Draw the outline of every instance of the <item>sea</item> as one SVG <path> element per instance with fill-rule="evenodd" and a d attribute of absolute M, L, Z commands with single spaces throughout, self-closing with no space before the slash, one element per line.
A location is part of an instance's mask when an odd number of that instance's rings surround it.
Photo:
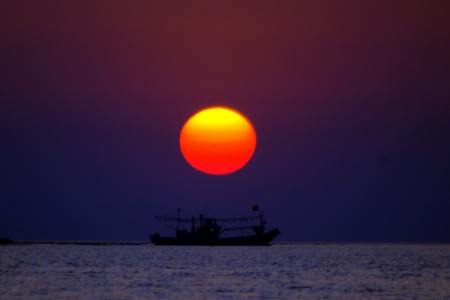
<path fill-rule="evenodd" d="M 270 246 L 239 247 L 171 246 L 156 246 L 149 244 L 15 244 L 0 246 L 0 299 L 450 299 L 450 245 L 332 244 L 278 244 Z"/>

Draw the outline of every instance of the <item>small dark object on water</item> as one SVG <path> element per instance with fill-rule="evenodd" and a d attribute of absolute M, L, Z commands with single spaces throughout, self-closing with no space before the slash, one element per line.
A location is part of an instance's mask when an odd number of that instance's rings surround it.
<path fill-rule="evenodd" d="M 13 241 L 8 238 L 1 238 L 0 240 L 0 244 L 10 244 L 14 243 Z"/>

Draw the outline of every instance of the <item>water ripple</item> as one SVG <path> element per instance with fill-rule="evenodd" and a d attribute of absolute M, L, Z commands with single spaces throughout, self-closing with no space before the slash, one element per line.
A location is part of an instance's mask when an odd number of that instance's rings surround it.
<path fill-rule="evenodd" d="M 0 298 L 9 299 L 142 299 L 162 298 L 177 299 L 332 299 L 397 299 L 404 298 L 427 299 L 450 299 L 450 245 L 277 245 L 270 247 L 158 247 L 149 245 L 133 246 L 57 245 L 9 245 L 0 248 Z"/>

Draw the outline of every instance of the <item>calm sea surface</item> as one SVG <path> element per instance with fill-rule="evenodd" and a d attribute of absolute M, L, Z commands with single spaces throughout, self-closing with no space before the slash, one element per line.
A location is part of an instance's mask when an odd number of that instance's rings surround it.
<path fill-rule="evenodd" d="M 120 245 L 100 246 L 78 245 L 7 245 L 0 247 L 0 299 L 7 299 L 228 299 L 450 299 L 450 245 L 276 245 L 269 247 L 183 247 L 142 245 Z"/>

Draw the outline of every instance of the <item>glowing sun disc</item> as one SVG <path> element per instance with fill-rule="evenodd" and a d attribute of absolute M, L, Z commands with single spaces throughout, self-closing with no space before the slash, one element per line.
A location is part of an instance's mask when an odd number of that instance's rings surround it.
<path fill-rule="evenodd" d="M 243 115 L 237 111 L 226 107 L 211 107 L 202 110 L 193 115 L 183 126 L 180 136 L 180 147 L 183 155 L 187 162 L 194 168 L 207 174 L 216 175 L 223 175 L 232 173 L 242 168 L 250 159 L 255 151 L 256 143 L 256 133 L 250 121 Z"/>

